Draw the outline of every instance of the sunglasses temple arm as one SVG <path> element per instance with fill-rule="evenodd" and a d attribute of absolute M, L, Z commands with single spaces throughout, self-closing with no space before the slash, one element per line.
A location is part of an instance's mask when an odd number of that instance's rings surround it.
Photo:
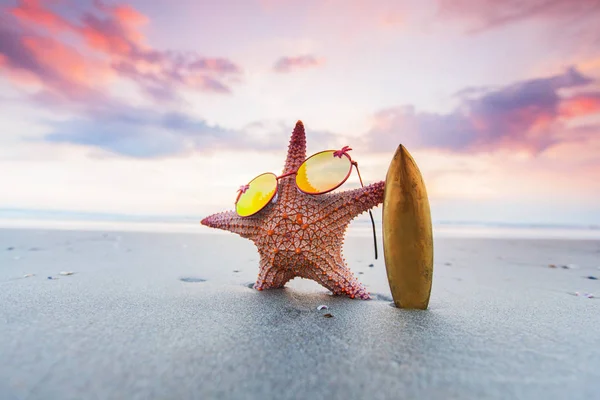
<path fill-rule="evenodd" d="M 372 213 L 371 214 L 371 210 L 369 210 L 369 214 L 371 219 L 373 232 L 374 243 L 375 259 L 379 258 L 378 257 L 377 248 L 377 243 L 376 234 L 375 225 Z"/>
<path fill-rule="evenodd" d="M 377 246 L 376 232 L 374 220 L 371 210 L 368 210 L 372 224 L 374 243 L 375 259 L 379 258 L 378 257 Z M 364 185 L 359 171 L 357 162 L 352 160 L 352 164 L 356 169 L 361 185 L 361 187 L 364 187 Z"/>
<path fill-rule="evenodd" d="M 358 164 L 355 160 L 351 161 L 352 164 L 356 169 L 359 179 L 362 188 L 364 185 L 361 177 L 360 172 L 358 168 Z"/>

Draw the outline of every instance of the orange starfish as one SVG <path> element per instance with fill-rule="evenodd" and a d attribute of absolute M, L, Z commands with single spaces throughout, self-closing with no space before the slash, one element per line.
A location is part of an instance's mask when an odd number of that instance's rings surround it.
<path fill-rule="evenodd" d="M 260 255 L 260 272 L 254 288 L 258 290 L 283 287 L 287 282 L 297 276 L 313 280 L 330 290 L 336 295 L 344 294 L 352 298 L 370 299 L 370 295 L 348 268 L 342 256 L 344 234 L 350 222 L 358 215 L 382 203 L 384 192 L 384 180 L 362 188 L 338 193 L 329 193 L 315 196 L 300 192 L 295 185 L 293 176 L 280 179 L 276 201 L 270 203 L 262 210 L 250 217 L 239 217 L 235 211 L 229 211 L 212 215 L 200 221 L 204 225 L 233 232 L 254 242 Z M 306 158 L 306 146 L 305 131 L 302 122 L 298 121 L 291 136 L 284 172 L 297 170 Z"/>

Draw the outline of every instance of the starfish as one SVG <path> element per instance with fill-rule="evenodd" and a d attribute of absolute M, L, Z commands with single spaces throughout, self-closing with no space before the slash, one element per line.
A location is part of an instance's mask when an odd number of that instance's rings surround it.
<path fill-rule="evenodd" d="M 351 221 L 357 216 L 383 202 L 384 188 L 384 180 L 358 189 L 341 192 L 313 195 L 303 193 L 295 186 L 295 174 L 279 180 L 276 201 L 270 203 L 257 213 L 248 217 L 240 217 L 234 210 L 211 215 L 200 221 L 203 225 L 235 233 L 254 242 L 260 255 L 258 279 L 254 285 L 255 289 L 259 290 L 283 287 L 289 280 L 298 277 L 314 280 L 329 290 L 335 295 L 345 295 L 351 298 L 370 299 L 370 294 L 351 272 L 342 256 L 344 234 Z M 296 171 L 306 158 L 306 141 L 303 123 L 298 121 L 293 131 L 283 172 Z"/>

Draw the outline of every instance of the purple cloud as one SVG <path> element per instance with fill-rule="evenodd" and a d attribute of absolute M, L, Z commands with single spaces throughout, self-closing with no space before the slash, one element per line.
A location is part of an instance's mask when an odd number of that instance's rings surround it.
<path fill-rule="evenodd" d="M 38 0 L 19 1 L 0 16 L 0 72 L 8 77 L 16 87 L 39 86 L 38 92 L 25 97 L 41 107 L 77 115 L 74 119 L 60 122 L 40 121 L 48 126 L 50 132 L 41 139 L 53 143 L 67 143 L 100 149 L 124 156 L 137 157 L 157 157 L 176 156 L 192 151 L 204 151 L 215 148 L 240 145 L 250 148 L 269 148 L 278 138 L 271 136 L 262 141 L 250 141 L 243 131 L 234 131 L 210 124 L 199 118 L 183 113 L 169 112 L 148 108 L 132 107 L 112 96 L 107 89 L 116 76 L 134 83 L 152 100 L 160 102 L 178 100 L 178 92 L 182 89 L 216 93 L 231 93 L 231 82 L 238 82 L 242 71 L 239 66 L 226 58 L 204 57 L 196 53 L 156 49 L 148 44 L 139 27 L 149 19 L 128 5 L 109 5 L 99 0 L 94 0 L 85 12 L 77 14 L 72 10 L 60 9 L 61 3 L 43 3 Z M 70 19 L 64 18 L 68 11 Z"/>
<path fill-rule="evenodd" d="M 153 110 L 116 105 L 94 110 L 94 114 L 62 122 L 51 122 L 52 132 L 46 135 L 42 140 L 52 143 L 74 144 L 91 148 L 95 148 L 126 157 L 145 158 L 176 157 L 194 152 L 214 151 L 220 149 L 249 151 L 253 150 L 268 151 L 285 149 L 293 126 L 279 123 L 273 124 L 255 122 L 240 130 L 233 130 L 209 124 L 204 120 L 182 113 L 158 113 Z M 335 136 L 326 131 L 311 132 L 311 136 L 324 145 L 335 143 Z"/>
<path fill-rule="evenodd" d="M 564 137 L 569 131 L 565 127 L 565 121 L 579 116 L 600 113 L 600 103 L 596 97 L 599 93 L 590 93 L 563 98 L 558 94 L 561 89 L 571 89 L 586 86 L 594 81 L 572 68 L 562 74 L 520 82 L 502 88 L 469 90 L 460 92 L 460 104 L 454 112 L 446 114 L 419 112 L 412 106 L 398 107 L 380 111 L 374 117 L 373 127 L 369 133 L 369 147 L 375 151 L 388 150 L 402 143 L 408 146 L 418 148 L 429 148 L 460 152 L 494 151 L 500 149 L 525 150 L 535 155 L 559 142 L 573 138 Z M 593 132 L 599 135 L 600 128 Z"/>
<path fill-rule="evenodd" d="M 206 146 L 213 147 L 214 143 L 223 140 L 234 133 L 217 126 L 212 126 L 201 120 L 178 114 L 156 114 L 150 110 L 130 109 L 122 112 L 114 111 L 103 113 L 101 125 L 98 121 L 100 116 L 78 118 L 63 122 L 53 123 L 53 132 L 45 136 L 44 140 L 53 143 L 67 143 L 102 149 L 119 155 L 138 158 L 149 158 L 181 155 L 193 150 L 201 150 Z"/>
<path fill-rule="evenodd" d="M 600 2 L 596 0 L 524 0 L 518 1 L 472 0 L 438 0 L 439 12 L 442 17 L 452 17 L 468 21 L 471 26 L 470 32 L 475 33 L 531 19 L 543 20 L 562 24 L 562 34 L 576 33 L 577 35 L 589 38 L 593 41 L 600 39 L 600 26 L 597 22 L 600 18 Z M 571 29 L 566 29 L 568 25 Z"/>
<path fill-rule="evenodd" d="M 94 1 L 92 8 L 69 21 L 48 5 L 35 0 L 18 1 L 16 6 L 9 8 L 0 22 L 0 70 L 11 78 L 26 73 L 29 79 L 44 86 L 45 90 L 55 91 L 66 97 L 72 95 L 75 102 L 82 101 L 86 93 L 110 83 L 116 72 L 118 77 L 134 81 L 139 88 L 155 100 L 176 100 L 181 89 L 217 93 L 230 93 L 232 84 L 238 81 L 243 70 L 229 59 L 205 57 L 192 52 L 179 52 L 155 49 L 148 45 L 140 29 L 142 25 L 148 22 L 148 18 L 127 5 L 108 5 L 98 0 Z M 26 80 L 12 79 L 17 86 L 27 85 Z M 73 38 L 79 39 L 82 45 L 74 46 Z"/>
<path fill-rule="evenodd" d="M 323 60 L 315 57 L 311 55 L 302 55 L 295 57 L 283 57 L 278 60 L 273 66 L 273 70 L 280 73 L 284 73 L 291 72 L 292 70 L 309 68 L 318 66 L 323 64 Z"/>

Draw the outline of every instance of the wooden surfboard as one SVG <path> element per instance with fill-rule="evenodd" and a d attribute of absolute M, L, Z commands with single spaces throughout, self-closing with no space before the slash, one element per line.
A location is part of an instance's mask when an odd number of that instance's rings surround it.
<path fill-rule="evenodd" d="M 397 149 L 389 167 L 386 177 L 382 213 L 383 245 L 385 262 L 389 284 L 395 305 L 400 308 L 411 309 L 427 309 L 430 297 L 433 273 L 433 239 L 430 207 L 425 185 L 421 174 L 414 160 L 402 144 Z"/>

